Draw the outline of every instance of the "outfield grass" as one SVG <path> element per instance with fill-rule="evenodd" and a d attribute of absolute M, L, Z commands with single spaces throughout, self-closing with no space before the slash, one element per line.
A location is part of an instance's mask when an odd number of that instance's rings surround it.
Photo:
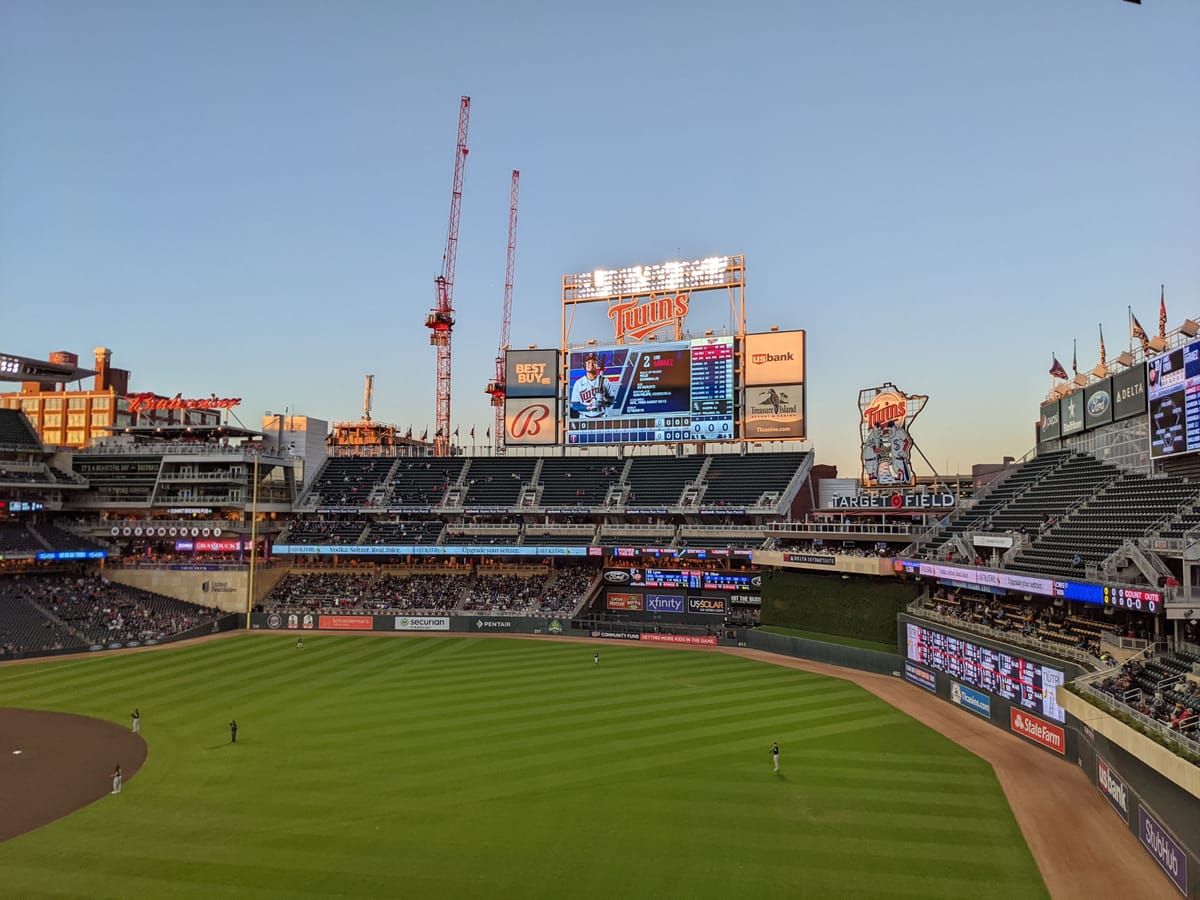
<path fill-rule="evenodd" d="M 990 766 L 851 683 L 725 655 L 623 645 L 601 647 L 601 665 L 593 665 L 591 644 L 493 639 L 308 635 L 302 651 L 288 635 L 247 635 L 185 648 L 0 669 L 2 704 L 88 714 L 126 724 L 129 710 L 138 705 L 150 757 L 125 791 L 0 847 L 5 897 L 251 897 L 744 898 L 770 897 L 1023 898 L 1048 896 Z M 780 741 L 782 775 L 772 774 L 769 747 Z M 228 721 L 240 724 L 237 746 L 229 745 Z"/>

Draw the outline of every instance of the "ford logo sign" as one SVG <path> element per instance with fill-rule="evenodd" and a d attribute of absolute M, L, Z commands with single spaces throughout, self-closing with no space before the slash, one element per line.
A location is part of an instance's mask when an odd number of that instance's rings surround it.
<path fill-rule="evenodd" d="M 1088 414 L 1092 416 L 1100 416 L 1105 414 L 1109 408 L 1111 403 L 1111 399 L 1108 391 L 1099 391 L 1088 400 L 1087 407 Z"/>
<path fill-rule="evenodd" d="M 622 570 L 610 570 L 605 572 L 603 577 L 605 582 L 612 583 L 625 583 L 629 581 L 631 576 L 629 572 Z"/>
<path fill-rule="evenodd" d="M 762 580 L 761 575 L 756 575 L 752 577 L 750 582 L 752 586 L 756 588 L 761 586 Z"/>

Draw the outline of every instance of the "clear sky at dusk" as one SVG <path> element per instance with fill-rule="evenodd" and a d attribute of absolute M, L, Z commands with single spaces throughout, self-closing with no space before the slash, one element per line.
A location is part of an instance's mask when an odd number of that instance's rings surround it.
<path fill-rule="evenodd" d="M 360 417 L 363 375 L 376 374 L 374 418 L 421 430 L 434 422 L 434 356 L 424 325 L 446 237 L 459 95 L 473 98 L 455 297 L 453 423 L 481 436 L 493 417 L 483 388 L 493 372 L 501 316 L 510 170 L 522 170 L 512 345 L 559 344 L 561 274 L 734 253 L 746 254 L 748 327 L 808 330 L 808 430 L 819 461 L 858 474 L 857 390 L 887 381 L 931 398 L 912 435 L 940 471 L 1028 452 L 1053 351 L 1069 370 L 1074 337 L 1082 370 L 1095 365 L 1100 322 L 1110 356 L 1128 346 L 1127 305 L 1152 330 L 1163 283 L 1172 326 L 1200 312 L 1200 7 L 1196 0 L 991 0 L 602 4 L 351 2 L 0 2 L 0 350 L 35 356 L 109 346 L 138 391 L 243 397 L 240 419 L 254 427 L 267 409 L 341 420 Z M 728 321 L 726 302 L 697 300 L 687 324 L 698 330 Z"/>

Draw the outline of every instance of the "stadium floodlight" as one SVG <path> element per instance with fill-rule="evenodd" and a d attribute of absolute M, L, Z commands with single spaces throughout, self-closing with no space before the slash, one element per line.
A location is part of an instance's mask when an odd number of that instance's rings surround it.
<path fill-rule="evenodd" d="M 71 364 L 29 358 L 13 354 L 0 354 L 0 381 L 21 381 L 51 383 L 55 384 L 73 381 L 96 374 L 93 370 L 83 369 Z"/>
<path fill-rule="evenodd" d="M 693 261 L 674 261 L 648 266 L 634 266 L 621 269 L 597 269 L 591 272 L 563 276 L 567 299 L 582 301 L 646 295 L 656 293 L 741 286 L 742 282 L 741 271 L 730 269 L 728 256 L 717 256 Z"/>

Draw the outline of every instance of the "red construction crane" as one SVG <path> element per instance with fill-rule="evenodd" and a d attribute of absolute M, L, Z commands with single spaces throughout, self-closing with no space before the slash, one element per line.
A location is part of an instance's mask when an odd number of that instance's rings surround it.
<path fill-rule="evenodd" d="M 453 288 L 465 166 L 468 151 L 467 144 L 470 98 L 464 95 L 461 99 L 455 162 L 452 199 L 442 274 L 435 279 L 435 306 L 427 316 L 425 326 L 431 330 L 430 342 L 436 349 L 437 364 L 436 375 L 436 411 L 435 456 L 449 456 L 450 440 L 451 380 L 451 339 L 454 322 L 453 309 Z"/>
<path fill-rule="evenodd" d="M 504 413 L 506 390 L 505 353 L 509 348 L 513 283 L 514 279 L 519 183 L 520 172 L 513 169 L 511 182 L 507 256 L 502 319 L 499 348 L 495 362 L 495 377 L 485 390 L 490 395 L 495 414 L 494 431 L 494 446 L 496 455 L 503 455 L 505 451 L 505 417 Z"/>

